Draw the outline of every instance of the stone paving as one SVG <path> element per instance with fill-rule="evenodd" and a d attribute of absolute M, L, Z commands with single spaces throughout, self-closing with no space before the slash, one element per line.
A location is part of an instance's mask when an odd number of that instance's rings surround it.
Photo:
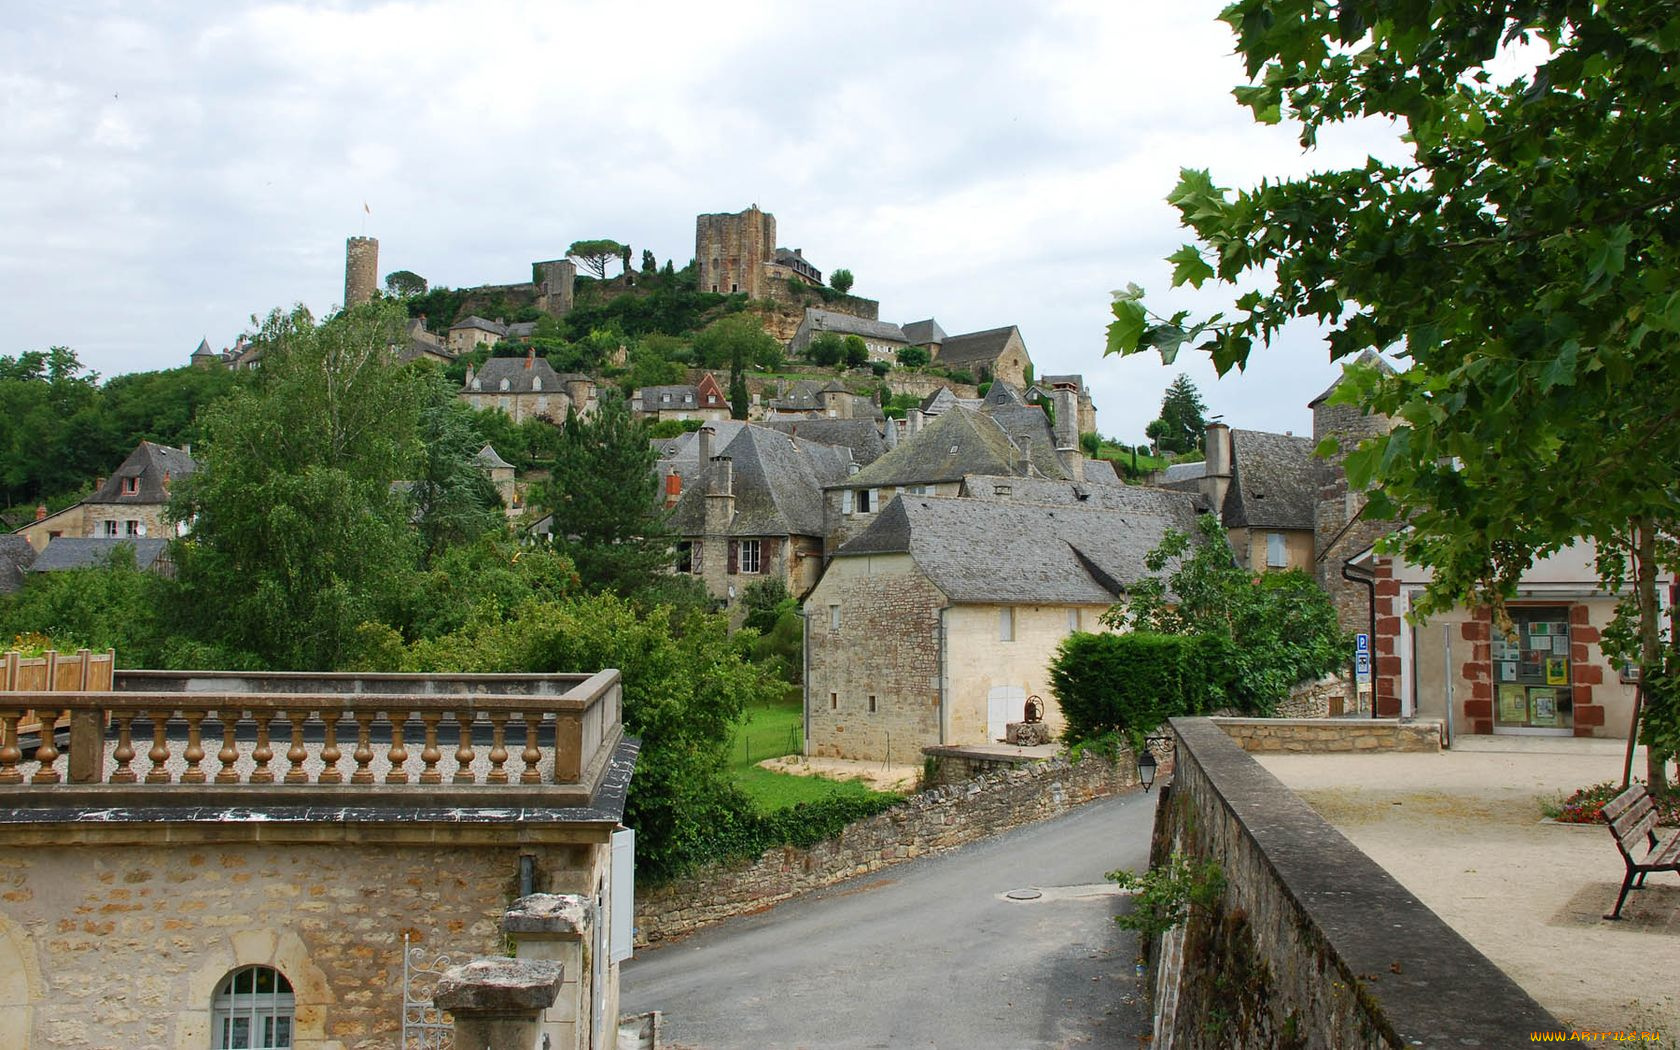
<path fill-rule="evenodd" d="M 1587 785 L 1620 778 L 1625 742 L 1524 737 L 1461 736 L 1452 750 L 1436 754 L 1259 754 L 1254 757 L 1556 1015 L 1576 1030 L 1659 1032 L 1664 1041 L 1641 1045 L 1680 1046 L 1680 876 L 1657 874 L 1631 893 L 1619 923 L 1601 918 L 1612 908 L 1625 868 L 1607 828 L 1543 823 L 1542 803 Z M 1636 776 L 1645 768 L 1642 749 L 1635 759 Z"/>

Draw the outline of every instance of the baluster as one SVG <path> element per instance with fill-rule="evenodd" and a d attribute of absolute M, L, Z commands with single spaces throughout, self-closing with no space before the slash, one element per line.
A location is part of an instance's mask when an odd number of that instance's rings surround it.
<path fill-rule="evenodd" d="M 431 712 L 423 712 L 421 716 L 425 732 L 425 742 L 421 755 L 424 767 L 418 781 L 424 784 L 438 784 L 442 782 L 441 774 L 436 766 L 442 754 L 437 745 L 437 732 L 441 715 Z"/>
<path fill-rule="evenodd" d="M 296 711 L 281 711 L 278 716 L 288 721 L 291 731 L 291 744 L 286 754 L 290 766 L 283 777 L 283 783 L 307 783 L 308 778 L 303 766 L 308 754 L 303 739 L 303 725 L 310 713 L 308 709 Z"/>
<path fill-rule="evenodd" d="M 486 778 L 489 784 L 507 784 L 509 778 L 504 766 L 508 757 L 508 752 L 505 746 L 505 730 L 509 715 L 505 712 L 495 712 L 490 715 L 493 731 L 493 738 L 489 757 L 491 764 L 491 769 Z"/>
<path fill-rule="evenodd" d="M 357 745 L 353 753 L 357 766 L 351 777 L 351 782 L 355 784 L 370 784 L 375 781 L 370 766 L 374 754 L 370 741 L 372 720 L 375 712 L 359 710 L 353 714 L 357 725 Z"/>
<path fill-rule="evenodd" d="M 56 768 L 55 764 L 60 754 L 56 746 L 55 735 L 56 713 L 39 709 L 36 713 L 40 727 L 38 748 L 35 757 L 39 764 L 36 772 L 31 779 L 32 783 L 44 784 L 59 783 L 63 776 Z"/>
<path fill-rule="evenodd" d="M 19 784 L 23 782 L 23 774 L 18 768 L 22 755 L 18 742 L 17 726 L 21 718 L 21 711 L 11 710 L 0 713 L 0 784 Z"/>
<path fill-rule="evenodd" d="M 220 784 L 239 783 L 239 776 L 235 767 L 238 759 L 238 752 L 236 742 L 236 726 L 242 715 L 241 711 L 218 710 L 217 715 L 222 724 L 223 741 L 217 755 L 222 768 L 215 774 L 214 781 Z"/>
<path fill-rule="evenodd" d="M 471 740 L 471 728 L 473 717 L 472 713 L 462 711 L 455 714 L 459 732 L 459 742 L 455 757 L 457 768 L 453 778 L 454 783 L 476 784 L 476 776 L 472 768 L 475 756 Z"/>
<path fill-rule="evenodd" d="M 274 711 L 260 710 L 255 713 L 257 725 L 257 739 L 252 754 L 254 767 L 249 779 L 251 784 L 270 784 L 274 782 L 274 773 L 268 767 L 273 755 L 270 739 L 271 724 L 275 716 Z"/>
<path fill-rule="evenodd" d="M 181 778 L 182 783 L 204 784 L 207 779 L 206 773 L 198 767 L 205 755 L 201 738 L 201 723 L 205 716 L 204 711 L 190 711 L 185 714 L 188 725 L 188 740 L 184 755 L 186 766 Z"/>
<path fill-rule="evenodd" d="M 170 755 L 166 734 L 168 711 L 152 710 L 145 712 L 152 721 L 153 731 L 153 745 L 147 754 L 152 765 L 145 777 L 145 782 L 149 784 L 164 784 L 171 783 L 171 777 L 166 765 Z"/>
<path fill-rule="evenodd" d="M 133 718 L 131 714 L 123 713 L 114 715 L 118 730 L 118 742 L 113 754 L 117 766 L 110 778 L 110 783 L 135 783 L 138 778 L 136 773 L 131 767 L 131 763 L 136 753 L 132 743 L 131 730 Z M 4 755 L 0 755 L 1 762 Z"/>
<path fill-rule="evenodd" d="M 403 742 L 404 727 L 408 712 L 404 711 L 386 712 L 391 724 L 392 741 L 388 754 L 389 768 L 385 778 L 387 783 L 401 784 L 409 782 L 405 766 L 409 754 Z"/>
<path fill-rule="evenodd" d="M 325 784 L 342 784 L 342 774 L 338 768 L 342 753 L 337 743 L 338 723 L 342 716 L 342 710 L 324 710 L 320 713 L 325 725 L 323 744 L 321 752 L 323 767 L 316 783 Z"/>
<path fill-rule="evenodd" d="M 538 767 L 541 757 L 541 752 L 538 746 L 538 737 L 540 717 L 533 712 L 527 711 L 521 714 L 526 732 L 526 743 L 521 756 L 526 768 L 520 774 L 520 783 L 525 784 L 540 783 L 541 779 Z"/>

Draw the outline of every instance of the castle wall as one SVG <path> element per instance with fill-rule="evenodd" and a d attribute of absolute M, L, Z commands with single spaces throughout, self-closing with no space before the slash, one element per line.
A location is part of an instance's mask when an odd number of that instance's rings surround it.
<path fill-rule="evenodd" d="M 765 294 L 765 264 L 773 259 L 776 236 L 775 217 L 753 206 L 740 213 L 712 213 L 697 216 L 695 259 L 698 267 L 698 290 L 728 294 L 742 292 L 753 298 L 763 298 Z"/>

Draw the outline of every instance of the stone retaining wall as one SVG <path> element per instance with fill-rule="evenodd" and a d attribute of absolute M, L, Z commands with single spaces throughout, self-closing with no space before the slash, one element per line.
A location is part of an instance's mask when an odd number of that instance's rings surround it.
<path fill-rule="evenodd" d="M 1369 751 L 1434 752 L 1441 750 L 1442 724 L 1434 720 L 1406 722 L 1391 718 L 1310 719 L 1216 718 L 1208 719 L 1247 751 L 1315 753 Z"/>
<path fill-rule="evenodd" d="M 920 856 L 947 850 L 1017 826 L 1057 815 L 1083 803 L 1117 793 L 1136 784 L 1135 766 L 1127 753 L 1114 760 L 1089 752 L 1076 762 L 1060 758 L 927 790 L 886 812 L 849 826 L 841 835 L 810 848 L 777 847 L 750 864 L 712 867 L 690 877 L 638 892 L 636 941 L 638 945 L 681 935 L 721 919 L 761 909 L 790 897 Z"/>
<path fill-rule="evenodd" d="M 1177 853 L 1199 866 L 1215 863 L 1224 883 L 1212 897 L 1193 906 L 1188 919 L 1149 946 L 1156 1027 L 1152 1045 L 1163 1050 L 1333 1047 L 1513 1046 L 1533 1031 L 1559 1031 L 1559 1024 L 1514 982 L 1252 759 L 1210 719 L 1174 719 L 1178 768 L 1159 805 L 1150 862 L 1155 868 Z"/>

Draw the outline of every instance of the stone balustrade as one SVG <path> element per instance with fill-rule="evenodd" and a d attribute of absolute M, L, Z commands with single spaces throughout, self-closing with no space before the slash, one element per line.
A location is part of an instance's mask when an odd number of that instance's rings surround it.
<path fill-rule="evenodd" d="M 224 791 L 243 802 L 253 793 L 286 795 L 299 789 L 352 792 L 358 801 L 393 791 L 423 790 L 443 801 L 460 790 L 482 805 L 484 789 L 543 790 L 546 804 L 572 804 L 553 792 L 566 788 L 584 805 L 622 735 L 620 673 L 612 669 L 593 675 L 468 675 L 446 676 L 119 672 L 114 691 L 0 692 L 0 791 L 55 794 L 148 793 L 152 804 L 203 800 Z M 57 710 L 69 718 L 67 757 L 52 734 L 40 733 L 34 753 L 25 753 L 18 726 L 29 709 Z"/>

